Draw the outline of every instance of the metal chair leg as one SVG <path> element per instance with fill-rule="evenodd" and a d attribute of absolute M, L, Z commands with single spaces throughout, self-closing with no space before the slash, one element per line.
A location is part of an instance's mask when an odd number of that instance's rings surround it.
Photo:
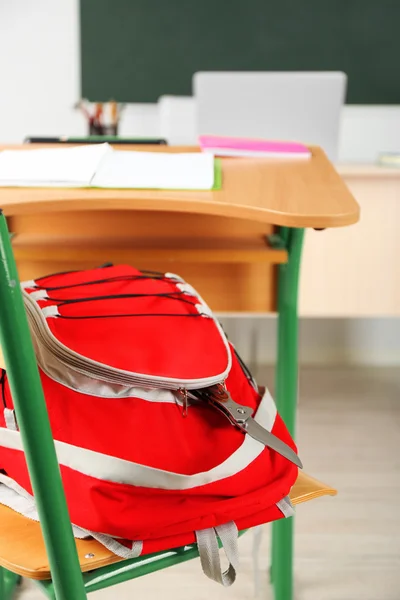
<path fill-rule="evenodd" d="M 16 591 L 17 586 L 21 580 L 21 577 L 5 569 L 0 567 L 0 600 L 12 600 Z"/>
<path fill-rule="evenodd" d="M 298 317 L 297 308 L 299 275 L 302 245 L 304 233 L 304 229 L 295 229 L 281 228 L 280 235 L 281 240 L 288 251 L 289 258 L 288 263 L 279 266 L 278 299 L 278 349 L 276 383 L 275 395 L 278 409 L 292 436 L 294 436 L 296 420 L 298 389 Z M 290 518 L 274 522 L 272 526 L 272 552 L 271 579 L 274 589 L 275 600 L 293 600 L 293 553 L 294 519 Z"/>
<path fill-rule="evenodd" d="M 25 311 L 15 262 L 11 246 L 5 218 L 0 208 L 0 343 L 2 347 L 21 436 L 46 548 L 49 559 L 57 600 L 87 600 L 64 493 L 47 411 Z"/>

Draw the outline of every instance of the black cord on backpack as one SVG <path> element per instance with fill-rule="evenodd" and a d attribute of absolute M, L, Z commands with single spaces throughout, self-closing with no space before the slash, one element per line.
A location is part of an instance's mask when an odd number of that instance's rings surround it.
<path fill-rule="evenodd" d="M 4 408 L 8 408 L 7 407 L 5 396 L 5 383 L 6 371 L 3 369 L 1 369 L 0 383 L 1 389 L 2 403 L 3 401 Z"/>
<path fill-rule="evenodd" d="M 111 295 L 105 296 L 98 296 L 81 298 L 67 299 L 58 299 L 52 297 L 48 299 L 59 303 L 58 306 L 62 306 L 79 303 L 85 302 L 96 301 L 101 301 L 117 299 L 137 298 L 150 297 L 156 297 L 165 298 L 182 302 L 189 304 L 192 306 L 195 304 L 186 298 L 183 298 L 184 292 L 176 291 L 177 292 L 164 293 L 122 294 Z"/>

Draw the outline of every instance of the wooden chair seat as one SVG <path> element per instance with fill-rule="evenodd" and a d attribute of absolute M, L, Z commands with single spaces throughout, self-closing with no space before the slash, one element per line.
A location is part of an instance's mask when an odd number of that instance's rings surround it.
<path fill-rule="evenodd" d="M 24 517 L 7 507 L 0 505 L 0 565 L 13 572 L 27 578 L 39 580 L 44 580 L 52 578 L 39 523 L 33 521 Z M 122 560 L 113 554 L 96 541 L 90 540 L 76 540 L 77 548 L 82 572 L 90 571 Z M 290 496 L 293 504 L 298 504 L 325 495 L 336 495 L 336 490 L 301 472 L 291 491 Z"/>

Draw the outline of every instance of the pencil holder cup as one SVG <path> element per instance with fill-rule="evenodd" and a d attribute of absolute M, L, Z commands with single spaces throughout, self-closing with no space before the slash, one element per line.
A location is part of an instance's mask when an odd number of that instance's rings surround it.
<path fill-rule="evenodd" d="M 118 134 L 118 124 L 105 126 L 99 125 L 95 123 L 90 123 L 89 128 L 89 135 L 92 136 L 117 136 Z"/>

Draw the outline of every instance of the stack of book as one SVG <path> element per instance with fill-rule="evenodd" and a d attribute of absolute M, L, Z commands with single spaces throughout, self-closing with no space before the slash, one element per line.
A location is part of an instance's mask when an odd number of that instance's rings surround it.
<path fill-rule="evenodd" d="M 296 142 L 278 141 L 272 141 L 253 139 L 226 137 L 207 135 L 199 136 L 199 142 L 202 150 L 215 156 L 252 157 L 275 158 L 282 159 L 305 160 L 311 158 L 311 152 L 305 145 Z"/>

